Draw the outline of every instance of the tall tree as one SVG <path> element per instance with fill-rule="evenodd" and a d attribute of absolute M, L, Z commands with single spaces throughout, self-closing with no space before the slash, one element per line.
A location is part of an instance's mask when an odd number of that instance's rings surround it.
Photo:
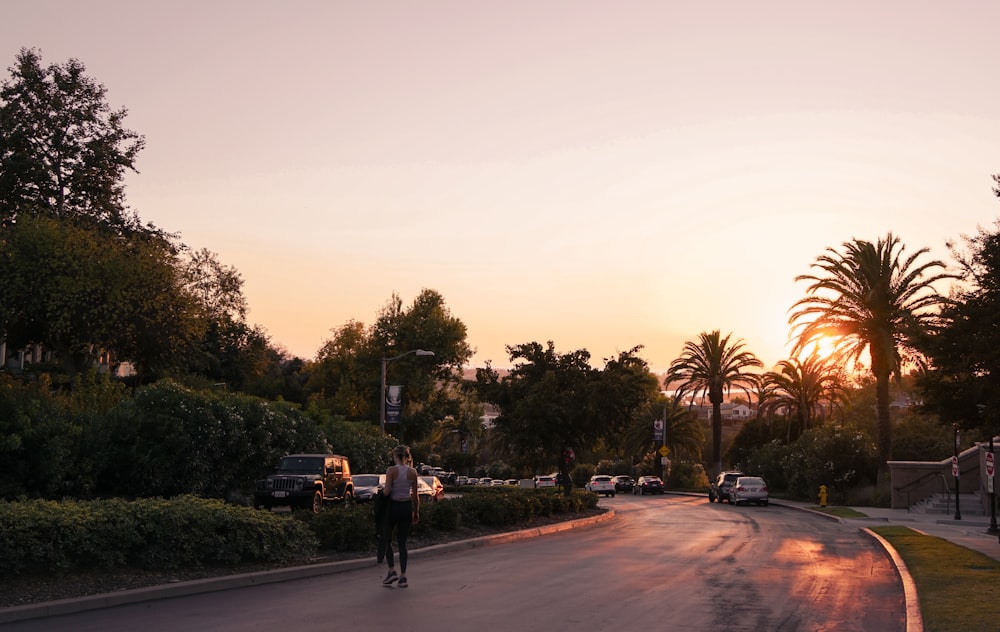
<path fill-rule="evenodd" d="M 9 72 L 11 77 L 0 86 L 0 229 L 23 215 L 42 215 L 65 218 L 87 218 L 121 233 L 138 228 L 138 220 L 126 207 L 123 180 L 126 170 L 135 171 L 134 159 L 144 146 L 144 138 L 124 127 L 126 109 L 112 110 L 105 101 L 106 89 L 85 74 L 85 66 L 76 59 L 43 67 L 40 52 L 22 48 Z"/>
<path fill-rule="evenodd" d="M 369 333 L 371 349 L 382 358 L 391 358 L 419 349 L 433 352 L 434 356 L 407 355 L 394 362 L 387 369 L 391 384 L 403 385 L 404 422 L 396 430 L 405 441 L 413 442 L 427 437 L 433 429 L 434 421 L 447 415 L 429 406 L 443 385 L 462 382 L 461 369 L 473 353 L 467 341 L 467 326 L 451 313 L 442 295 L 434 289 L 423 289 L 408 308 L 404 308 L 401 298 L 395 293 L 379 314 Z M 374 410 L 378 411 L 378 397 L 371 397 L 376 406 Z M 378 377 L 372 383 L 378 387 Z"/>
<path fill-rule="evenodd" d="M 502 448 L 501 453 L 527 468 L 538 471 L 553 467 L 564 448 L 578 449 L 595 445 L 601 439 L 603 426 L 591 409 L 593 386 L 596 380 L 596 371 L 589 365 L 590 355 L 585 349 L 563 354 L 556 353 L 553 341 L 544 346 L 535 342 L 506 347 L 514 369 L 501 379 L 491 367 L 477 372 L 480 399 L 498 406 L 500 413 L 493 425 L 494 438 Z"/>
<path fill-rule="evenodd" d="M 115 359 L 132 361 L 143 376 L 149 376 L 175 365 L 178 359 L 186 356 L 201 333 L 191 297 L 182 289 L 174 267 L 173 247 L 157 235 L 134 235 L 128 239 L 91 226 L 85 226 L 59 218 L 26 216 L 4 229 L 0 246 L 0 328 L 12 349 L 38 343 L 56 354 L 70 374 L 91 367 L 101 353 L 110 352 Z"/>
<path fill-rule="evenodd" d="M 818 422 L 822 423 L 828 413 L 842 406 L 847 396 L 839 369 L 814 354 L 804 360 L 792 359 L 779 362 L 776 370 L 763 374 L 761 382 L 767 395 L 759 407 L 758 414 L 768 419 L 775 413 L 783 414 L 788 418 L 795 421 L 796 435 L 791 437 L 793 423 L 789 425 L 789 443 Z"/>
<path fill-rule="evenodd" d="M 666 380 L 667 384 L 678 384 L 676 396 L 680 400 L 686 393 L 708 395 L 712 408 L 713 460 L 715 473 L 722 470 L 721 437 L 721 403 L 734 386 L 748 391 L 754 387 L 758 379 L 756 374 L 744 372 L 749 369 L 762 367 L 762 363 L 750 352 L 745 350 L 743 340 L 730 341 L 732 334 L 722 337 L 719 330 L 701 333 L 697 342 L 691 341 L 686 342 L 681 355 L 671 363 Z"/>
<path fill-rule="evenodd" d="M 951 248 L 963 275 L 964 289 L 955 296 L 955 301 L 943 308 L 941 328 L 933 331 L 921 345 L 930 360 L 930 366 L 925 373 L 918 375 L 918 385 L 922 388 L 925 407 L 938 414 L 944 422 L 957 423 L 966 428 L 981 427 L 991 433 L 1000 432 L 1000 219 L 990 232 L 981 228 L 975 236 L 964 238 L 964 247 L 953 244 Z M 1000 176 L 994 177 L 1000 185 Z"/>
<path fill-rule="evenodd" d="M 876 381 L 879 459 L 883 464 L 891 458 L 891 431 L 889 391 L 890 377 L 900 377 L 904 352 L 916 352 L 916 343 L 926 330 L 932 327 L 937 316 L 936 309 L 945 301 L 933 285 L 952 276 L 944 271 L 945 265 L 937 260 L 917 262 L 929 249 L 923 248 L 908 256 L 900 239 L 891 233 L 874 243 L 857 239 L 844 243 L 840 252 L 830 248 L 813 263 L 816 273 L 799 275 L 795 281 L 808 281 L 807 295 L 792 306 L 789 322 L 797 339 L 794 354 L 824 338 L 837 340 L 837 358 L 858 362 L 865 351 L 869 353 L 871 371 Z"/>
<path fill-rule="evenodd" d="M 604 420 L 606 430 L 604 438 L 607 445 L 619 456 L 623 456 L 624 438 L 627 430 L 635 419 L 640 416 L 646 422 L 650 403 L 659 395 L 659 380 L 649 369 L 648 363 L 637 355 L 643 346 L 636 346 L 629 350 L 619 353 L 617 357 L 605 358 L 605 366 L 598 374 L 591 393 L 593 412 Z"/>

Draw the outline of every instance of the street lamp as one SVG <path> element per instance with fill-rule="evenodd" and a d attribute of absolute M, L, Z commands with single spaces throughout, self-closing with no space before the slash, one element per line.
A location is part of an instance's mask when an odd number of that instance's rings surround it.
<path fill-rule="evenodd" d="M 435 356 L 434 352 L 421 349 L 415 349 L 390 358 L 381 358 L 381 388 L 380 411 L 380 426 L 382 434 L 385 435 L 385 416 L 386 394 L 386 380 L 387 366 L 392 362 L 411 354 L 419 356 Z"/>
<path fill-rule="evenodd" d="M 954 423 L 954 463 L 953 470 L 955 482 L 956 506 L 954 520 L 961 520 L 960 503 L 959 494 L 960 496 L 960 466 L 959 457 L 960 435 L 959 423 Z"/>

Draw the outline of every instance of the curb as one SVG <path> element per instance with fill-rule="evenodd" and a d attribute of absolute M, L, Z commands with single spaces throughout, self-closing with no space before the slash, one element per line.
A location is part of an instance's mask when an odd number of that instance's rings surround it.
<path fill-rule="evenodd" d="M 201 579 L 89 596 L 12 607 L 0 609 L 0 624 L 70 614 L 131 604 L 294 580 L 339 573 L 376 566 L 374 557 L 336 562 L 332 562 Z M 615 512 L 610 510 L 600 515 L 525 529 L 414 549 L 408 552 L 411 557 L 425 557 L 453 551 L 476 548 L 550 534 L 604 522 L 615 518 Z"/>

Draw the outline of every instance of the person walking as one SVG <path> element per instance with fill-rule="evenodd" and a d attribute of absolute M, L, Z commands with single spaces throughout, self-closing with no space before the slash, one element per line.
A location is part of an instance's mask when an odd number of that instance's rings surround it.
<path fill-rule="evenodd" d="M 406 575 L 408 558 L 407 539 L 412 525 L 419 521 L 419 496 L 416 470 L 410 465 L 412 461 L 409 449 L 406 445 L 399 445 L 392 451 L 395 464 L 387 468 L 385 484 L 382 491 L 388 498 L 388 504 L 386 521 L 382 530 L 377 555 L 378 562 L 385 556 L 388 566 L 388 572 L 382 583 L 387 587 L 391 587 L 397 580 L 399 587 L 404 588 L 408 586 Z M 396 533 L 396 540 L 399 557 L 400 573 L 396 574 L 392 544 L 392 536 L 394 529 Z"/>

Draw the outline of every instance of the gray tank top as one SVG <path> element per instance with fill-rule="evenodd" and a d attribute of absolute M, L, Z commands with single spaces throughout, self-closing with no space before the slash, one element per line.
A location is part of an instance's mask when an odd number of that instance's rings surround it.
<path fill-rule="evenodd" d="M 411 499 L 411 483 L 407 478 L 407 474 L 410 468 L 405 465 L 393 465 L 396 469 L 396 477 L 393 481 L 390 491 L 390 498 L 395 501 L 407 501 Z"/>

